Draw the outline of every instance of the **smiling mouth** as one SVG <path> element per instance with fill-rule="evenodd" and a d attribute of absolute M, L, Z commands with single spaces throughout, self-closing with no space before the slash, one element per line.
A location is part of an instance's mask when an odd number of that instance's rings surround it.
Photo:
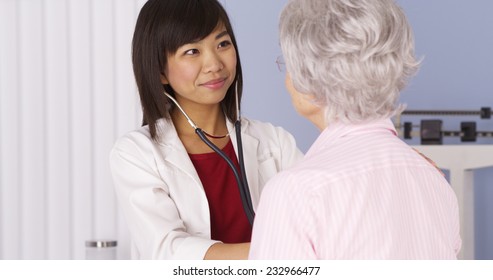
<path fill-rule="evenodd" d="M 202 84 L 201 85 L 207 88 L 214 89 L 218 89 L 224 86 L 225 83 L 227 79 L 225 78 L 222 78 L 218 79 L 212 80 Z"/>

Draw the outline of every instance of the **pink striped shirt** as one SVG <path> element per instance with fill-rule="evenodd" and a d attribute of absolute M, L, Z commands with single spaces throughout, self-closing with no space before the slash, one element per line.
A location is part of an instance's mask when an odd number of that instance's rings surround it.
<path fill-rule="evenodd" d="M 266 185 L 261 197 L 254 224 L 250 254 L 250 259 L 455 259 L 461 245 L 457 198 L 447 181 L 430 163 L 397 137 L 391 120 L 383 120 L 364 125 L 351 125 L 333 124 L 323 131 L 307 153 L 304 159 L 292 168 L 277 175 Z"/>

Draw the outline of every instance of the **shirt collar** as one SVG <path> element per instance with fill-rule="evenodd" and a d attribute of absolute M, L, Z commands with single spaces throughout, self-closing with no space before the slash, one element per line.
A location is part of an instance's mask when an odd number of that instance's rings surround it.
<path fill-rule="evenodd" d="M 397 135 L 395 127 L 390 119 L 383 119 L 361 124 L 347 124 L 340 122 L 336 122 L 331 124 L 321 132 L 321 133 L 309 149 L 305 156 L 310 156 L 311 154 L 318 153 L 318 151 L 328 145 L 336 144 L 338 140 L 350 135 L 355 135 L 368 133 L 374 131 L 379 131 L 386 130 L 392 134 Z"/>

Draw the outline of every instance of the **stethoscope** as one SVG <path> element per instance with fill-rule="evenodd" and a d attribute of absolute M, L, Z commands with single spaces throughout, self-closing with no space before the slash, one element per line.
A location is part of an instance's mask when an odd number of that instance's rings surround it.
<path fill-rule="evenodd" d="M 215 152 L 225 160 L 233 172 L 238 186 L 244 210 L 251 225 L 252 225 L 255 214 L 253 208 L 248 184 L 246 176 L 243 154 L 241 132 L 241 121 L 237 89 L 236 92 L 236 101 L 237 119 L 234 124 L 237 142 L 238 158 L 240 169 L 238 171 L 233 162 L 226 154 L 207 138 L 207 136 L 214 138 L 221 138 L 229 135 L 229 133 L 224 136 L 217 136 L 209 134 L 197 126 L 178 103 L 175 99 L 164 90 L 164 94 L 173 101 L 173 102 L 185 117 L 200 139 L 206 144 Z"/>

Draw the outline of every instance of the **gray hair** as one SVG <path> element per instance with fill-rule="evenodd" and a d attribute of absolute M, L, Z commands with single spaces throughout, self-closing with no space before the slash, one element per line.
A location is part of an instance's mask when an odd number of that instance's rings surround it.
<path fill-rule="evenodd" d="M 360 123 L 392 116 L 404 107 L 397 104 L 400 92 L 406 85 L 409 78 L 415 74 L 419 66 L 414 54 L 414 40 L 411 28 L 403 12 L 393 0 L 291 0 L 282 11 L 280 19 L 280 42 L 286 65 L 294 86 L 299 92 L 313 94 L 317 105 L 325 107 L 325 119 L 327 123 L 337 120 L 347 123 Z"/>

